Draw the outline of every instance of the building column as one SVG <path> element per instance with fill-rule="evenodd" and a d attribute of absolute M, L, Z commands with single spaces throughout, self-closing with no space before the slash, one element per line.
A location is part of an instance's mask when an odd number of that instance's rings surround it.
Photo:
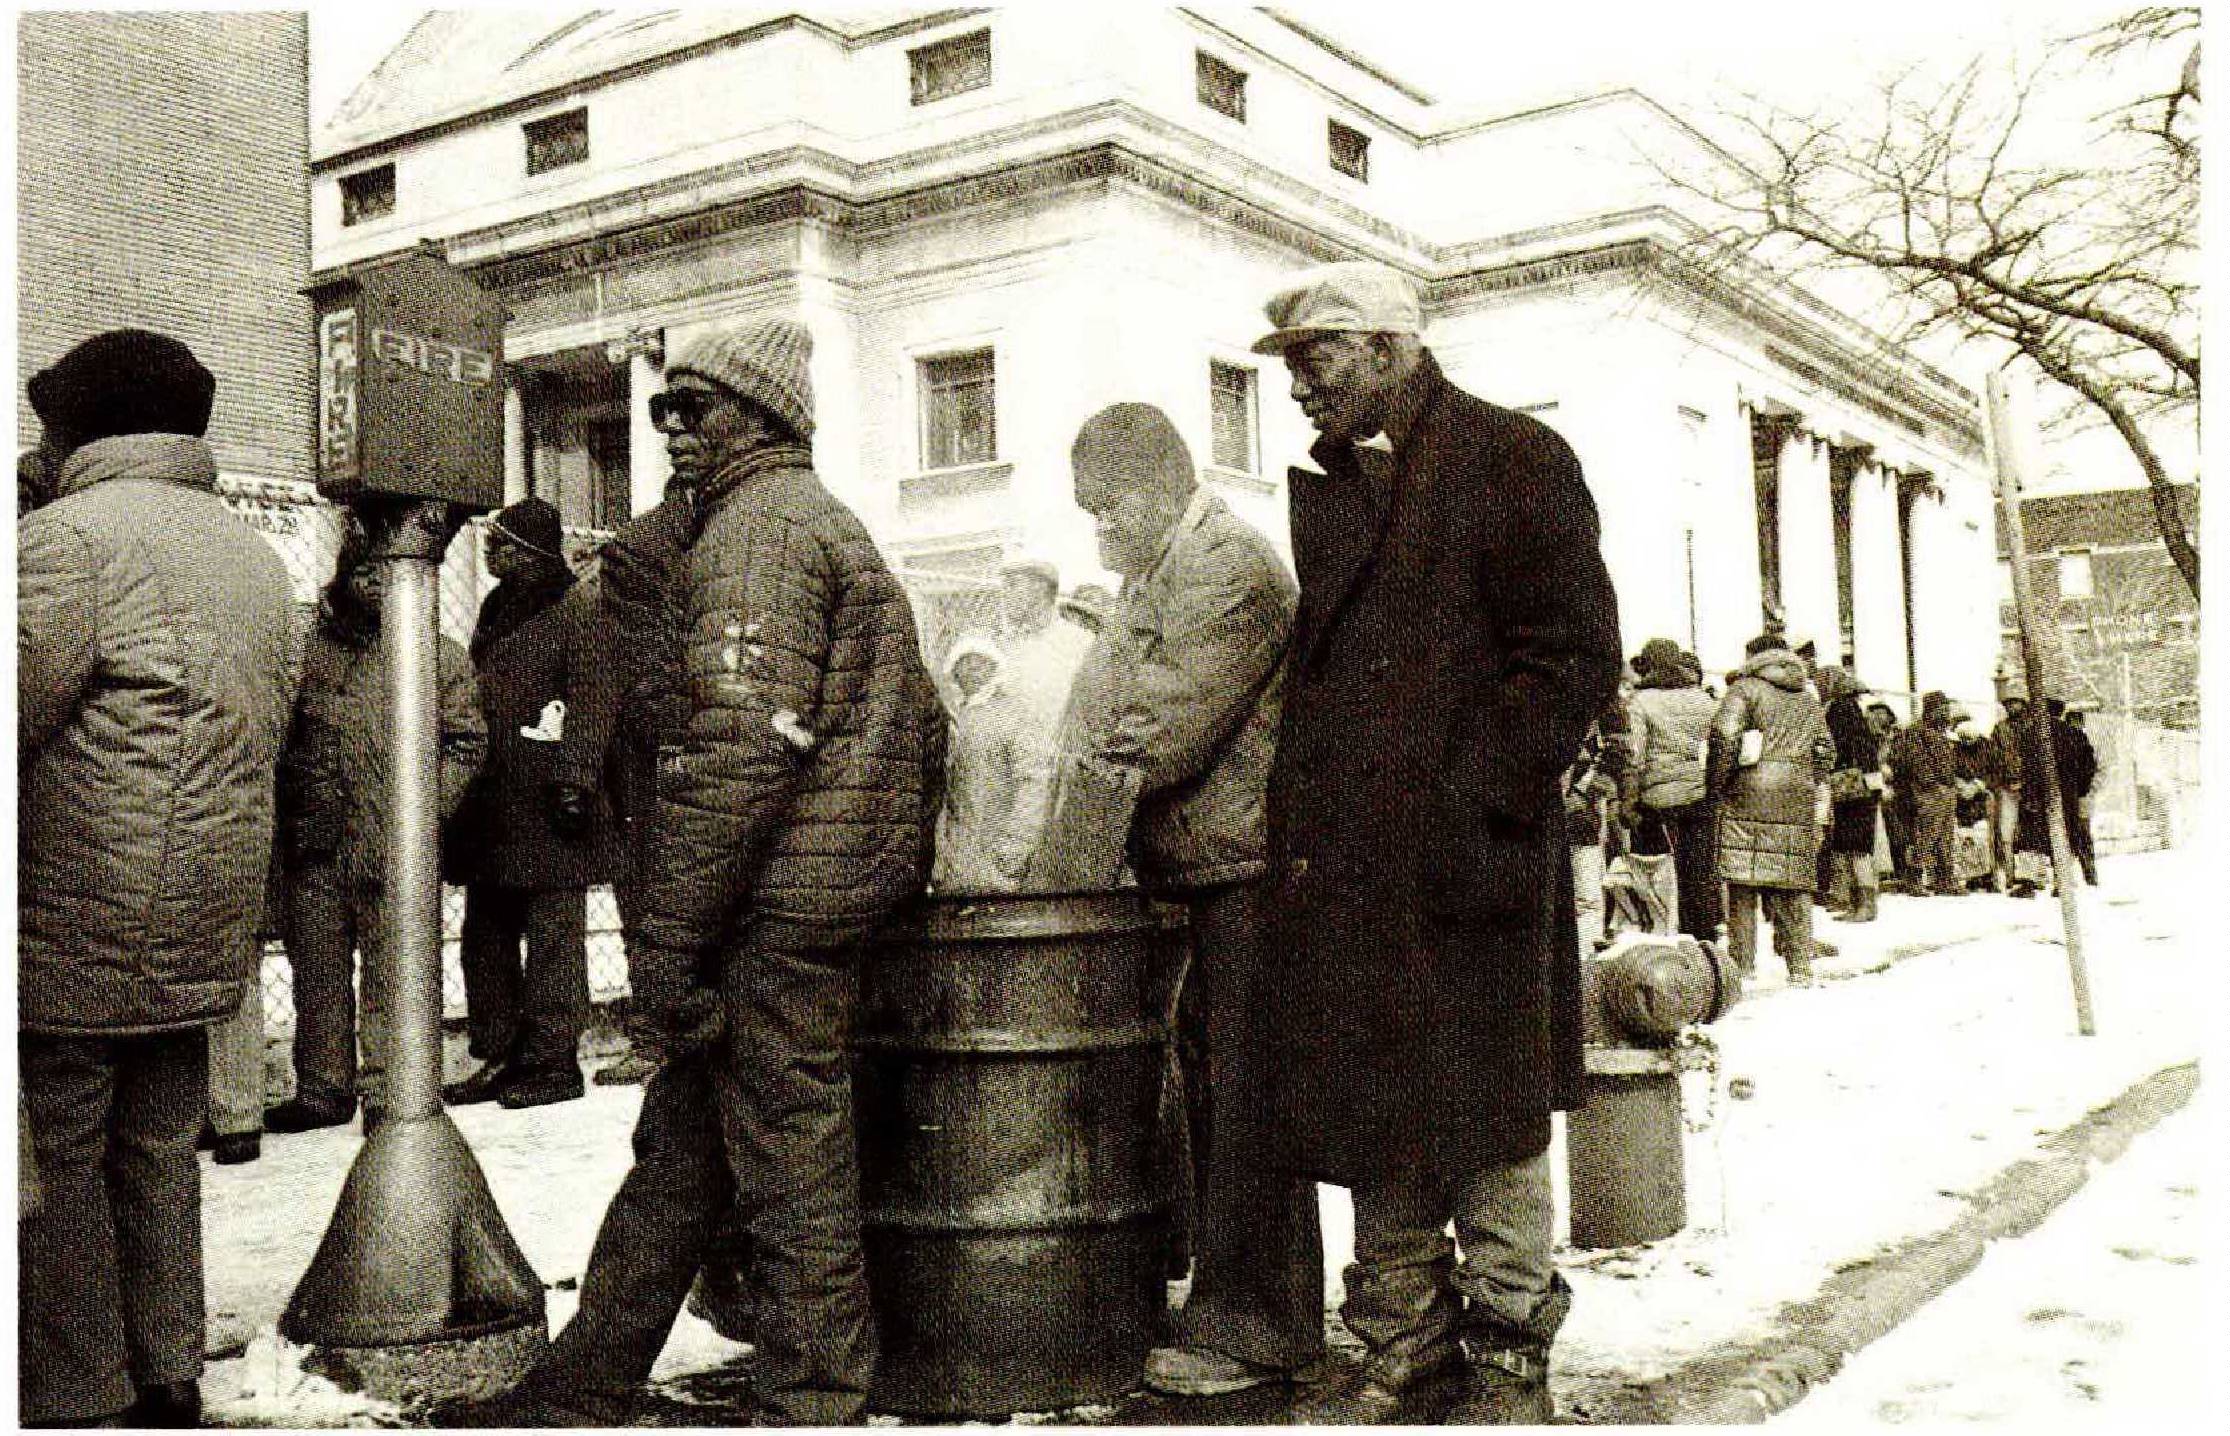
<path fill-rule="evenodd" d="M 532 455 L 526 417 L 525 386 L 530 380 L 514 367 L 507 375 L 504 397 L 503 495 L 506 507 L 523 499 L 529 495 Z"/>
<path fill-rule="evenodd" d="M 1829 473 L 1829 443 L 1823 436 L 1800 428 L 1790 434 L 1782 450 L 1780 493 L 1780 563 L 1787 639 L 1793 644 L 1816 641 L 1822 660 L 1833 661 L 1840 624 Z"/>
<path fill-rule="evenodd" d="M 1903 603 L 1903 571 L 1897 518 L 1894 474 L 1871 460 L 1860 467 L 1853 485 L 1851 523 L 1854 599 L 1854 646 L 1858 677 L 1870 686 L 1902 689 L 1907 673 Z"/>
<path fill-rule="evenodd" d="M 649 399 L 662 388 L 665 356 L 664 330 L 632 332 L 621 344 L 628 363 L 629 494 L 630 514 L 640 515 L 661 502 L 670 471 L 664 436 L 650 420 Z"/>

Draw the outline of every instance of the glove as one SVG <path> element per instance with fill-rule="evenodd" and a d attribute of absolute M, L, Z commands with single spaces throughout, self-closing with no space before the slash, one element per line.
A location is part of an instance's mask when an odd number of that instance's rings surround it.
<path fill-rule="evenodd" d="M 588 791 L 574 784 L 559 782 L 545 785 L 544 796 L 548 821 L 553 832 L 565 841 L 578 841 L 586 836 L 593 822 L 592 798 Z"/>
<path fill-rule="evenodd" d="M 623 1028 L 636 1052 L 655 1065 L 663 1066 L 710 1048 L 722 1038 L 725 1028 L 723 1008 L 717 995 L 709 989 L 694 986 L 687 988 L 679 998 L 666 1004 L 647 1004 L 638 997 Z"/>

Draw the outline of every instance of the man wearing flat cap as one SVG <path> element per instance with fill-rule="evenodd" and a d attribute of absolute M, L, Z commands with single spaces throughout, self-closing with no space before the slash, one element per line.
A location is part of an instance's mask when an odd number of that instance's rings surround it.
<path fill-rule="evenodd" d="M 1550 1113 L 1579 1101 L 1578 954 L 1559 778 L 1615 689 L 1621 664 L 1615 597 L 1600 552 L 1597 513 L 1572 450 L 1550 428 L 1454 387 L 1422 344 L 1419 299 L 1407 278 L 1378 264 L 1338 263 L 1296 275 L 1265 306 L 1274 330 L 1254 347 L 1287 363 L 1291 395 L 1319 432 L 1312 468 L 1290 470 L 1291 533 L 1301 593 L 1269 797 L 1266 988 L 1283 1160 L 1297 1172 L 1353 1189 L 1356 1254 L 1342 1314 L 1369 1352 L 1360 1371 L 1297 1402 L 1294 1419 L 1307 1424 L 1534 1424 L 1550 1419 L 1546 1355 L 1571 1298 L 1551 1259 Z"/>
<path fill-rule="evenodd" d="M 18 1059 L 42 1205 L 19 1224 L 19 1422 L 55 1426 L 196 1426 L 205 1318 L 198 1136 L 207 1099 L 209 1028 L 234 1015 L 253 982 L 272 837 L 274 777 L 291 707 L 288 577 L 274 550 L 223 504 L 207 431 L 217 380 L 179 340 L 130 328 L 93 336 L 29 380 L 28 397 L 43 426 L 37 503 L 18 526 Z"/>
<path fill-rule="evenodd" d="M 809 334 L 798 323 L 778 319 L 706 330 L 675 349 L 650 415 L 665 435 L 675 479 L 693 494 L 688 545 L 671 580 L 682 636 L 675 669 L 653 679 L 686 705 L 679 742 L 661 743 L 647 858 L 631 879 L 628 955 L 637 1046 L 661 1059 L 644 1090 L 631 1170 L 609 1208 L 583 1278 L 580 1309 L 540 1366 L 484 1416 L 516 1426 L 624 1424 L 727 1214 L 736 1214 L 756 1347 L 752 1395 L 766 1424 L 831 1425 L 860 1421 L 878 1355 L 864 1268 L 848 1050 L 861 944 L 897 904 L 924 887 L 944 749 L 945 714 L 921 659 L 908 598 L 864 529 L 813 472 Z"/>
<path fill-rule="evenodd" d="M 1190 452 L 1168 416 L 1149 404 L 1121 402 L 1088 418 L 1071 448 L 1075 499 L 1095 519 L 1102 564 L 1124 577 L 1122 657 L 1092 728 L 1096 759 L 1136 770 L 1140 793 L 1127 848 L 1142 887 L 1187 909 L 1194 950 L 1178 1008 L 1193 1169 L 1189 1200 L 1193 1275 L 1176 1342 L 1150 1353 L 1146 1381 L 1170 1395 L 1211 1396 L 1301 1376 L 1322 1356 L 1322 1259 L 1314 1183 L 1276 1167 L 1267 1148 L 1268 1058 L 1258 1025 L 1262 1006 L 1261 898 L 1265 840 L 1263 802 L 1277 726 L 1295 598 L 1294 582 L 1269 542 L 1201 484 Z"/>

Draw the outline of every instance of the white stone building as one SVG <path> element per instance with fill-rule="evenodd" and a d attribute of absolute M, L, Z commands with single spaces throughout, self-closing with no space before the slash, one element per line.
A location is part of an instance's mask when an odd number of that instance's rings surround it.
<path fill-rule="evenodd" d="M 1270 13 L 1085 6 L 808 16 L 695 10 L 437 13 L 420 24 L 314 142 L 314 263 L 322 271 L 433 239 L 509 302 L 509 484 L 556 498 L 572 524 L 608 527 L 655 500 L 666 475 L 644 408 L 664 352 L 702 323 L 784 313 L 814 333 L 818 466 L 906 571 L 981 576 L 1013 549 L 1045 551 L 1073 581 L 1097 577 L 1088 522 L 1069 501 L 1068 444 L 1086 415 L 1120 398 L 1162 404 L 1237 509 L 1282 539 L 1284 473 L 1310 439 L 1277 365 L 1248 353 L 1280 275 L 1326 258 L 1372 257 L 1413 274 L 1425 294 L 1429 342 L 1459 385 L 1548 421 L 1578 450 L 1600 507 L 1629 650 L 1663 633 L 1725 670 L 1771 609 L 1882 690 L 1943 688 L 1985 712 L 1997 642 L 1988 488 L 1976 396 L 1807 293 L 1762 275 L 1696 274 L 1677 260 L 1695 230 L 1666 171 L 1706 173 L 1724 161 L 1703 139 L 1639 93 L 1618 90 L 1520 114 L 1456 114 L 1327 39 Z"/>

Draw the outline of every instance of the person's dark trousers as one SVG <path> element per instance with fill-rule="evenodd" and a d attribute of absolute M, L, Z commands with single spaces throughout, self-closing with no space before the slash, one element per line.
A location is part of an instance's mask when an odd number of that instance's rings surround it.
<path fill-rule="evenodd" d="M 381 906 L 379 881 L 353 872 L 349 863 L 327 860 L 291 868 L 288 875 L 285 945 L 292 973 L 295 1012 L 294 1061 L 297 1095 L 334 1103 L 354 1103 L 360 1085 L 367 1107 L 383 1107 L 387 1001 L 381 963 L 376 960 Z M 361 1022 L 356 971 L 362 953 Z"/>
<path fill-rule="evenodd" d="M 195 1144 L 204 1118 L 208 1061 L 206 1032 L 200 1029 L 107 1038 L 19 1033 L 20 1078 L 28 1107 L 43 1199 L 36 1214 L 19 1221 L 19 1420 L 87 1425 L 126 1410 L 139 1388 L 199 1379 L 205 1338 L 199 1170 Z"/>
<path fill-rule="evenodd" d="M 1676 807 L 1643 810 L 1634 832 L 1634 851 L 1647 856 L 1672 852 L 1678 893 L 1678 930 L 1704 943 L 1716 940 L 1725 915 L 1722 884 L 1717 873 L 1717 817 L 1714 805 L 1707 800 Z"/>
<path fill-rule="evenodd" d="M 2072 855 L 2077 859 L 2087 885 L 2096 888 L 2098 884 L 2094 844 L 2087 805 L 2079 800 L 2063 804 Z"/>
<path fill-rule="evenodd" d="M 1946 786 L 1918 791 L 1913 798 L 1913 856 L 1914 878 L 1939 894 L 1957 893 L 1962 890 L 1957 878 L 1954 848 L 1956 833 L 1956 789 Z"/>
<path fill-rule="evenodd" d="M 734 1205 L 750 1243 L 747 1271 L 758 1339 L 752 1386 L 765 1419 L 790 1424 L 837 1425 L 861 1419 L 878 1354 L 862 1252 L 859 1178 L 847 1044 L 856 1006 L 858 950 L 809 948 L 769 933 L 762 924 L 721 959 L 720 987 L 728 1030 L 717 1050 L 685 1057 L 659 1070 L 646 1085 L 634 1141 L 635 1162 L 606 1214 L 585 1273 L 579 1310 L 524 1385 L 526 1392 L 614 1422 L 623 1416 L 666 1341 L 723 1213 Z"/>
<path fill-rule="evenodd" d="M 1760 904 L 1772 926 L 1775 953 L 1781 957 L 1791 979 L 1810 980 L 1815 948 L 1812 931 L 1811 894 L 1806 890 L 1728 884 L 1728 918 L 1729 953 L 1743 976 L 1754 974 Z"/>
<path fill-rule="evenodd" d="M 1303 1367 L 1323 1355 L 1323 1258 L 1315 1183 L 1273 1171 L 1268 1152 L 1271 1121 L 1270 1062 L 1257 1022 L 1264 1005 L 1258 883 L 1249 882 L 1173 895 L 1187 907 L 1194 952 L 1178 1005 L 1190 1132 L 1192 1285 L 1179 1325 L 1180 1340 L 1255 1364 L 1288 1369 Z"/>
<path fill-rule="evenodd" d="M 589 1010 L 585 937 L 586 889 L 528 890 L 478 882 L 467 888 L 460 954 L 467 1001 L 467 1024 L 472 1051 L 486 1061 L 507 1062 L 522 1070 L 540 1072 L 576 1067 L 579 1041 Z"/>

